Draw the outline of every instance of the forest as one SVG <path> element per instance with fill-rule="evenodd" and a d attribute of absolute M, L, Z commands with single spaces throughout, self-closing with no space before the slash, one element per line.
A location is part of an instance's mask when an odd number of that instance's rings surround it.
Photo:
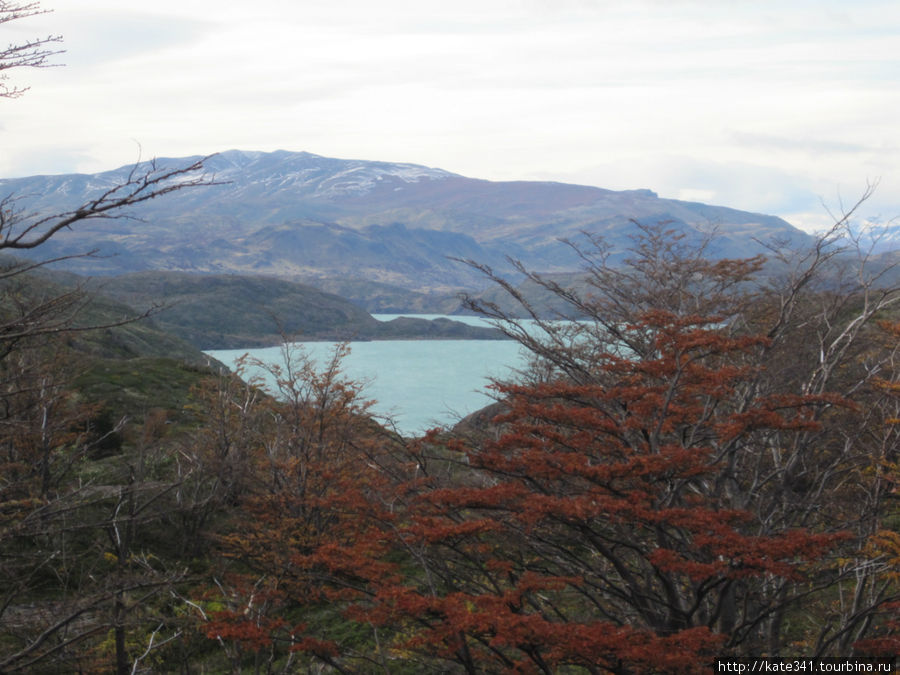
<path fill-rule="evenodd" d="M 599 236 L 572 245 L 582 262 L 582 284 L 571 288 L 520 265 L 518 271 L 576 320 L 553 320 L 506 279 L 478 261 L 461 261 L 492 283 L 519 309 L 473 297 L 466 303 L 527 349 L 532 359 L 526 371 L 491 386 L 496 403 L 470 423 L 407 439 L 373 418 L 363 385 L 342 376 L 345 344 L 322 366 L 285 341 L 282 365 L 245 362 L 236 372 L 143 350 L 148 335 L 134 332 L 153 311 L 96 313 L 89 290 L 42 285 L 38 272 L 52 262 L 4 258 L 0 279 L 0 673 L 296 673 L 365 672 L 710 673 L 715 658 L 895 657 L 900 651 L 900 320 L 895 262 L 872 254 L 852 235 L 852 207 L 810 246 L 798 250 L 772 241 L 766 255 L 726 260 L 706 255 L 715 233 L 699 244 L 663 223 L 638 223 L 623 263 Z M 86 220 L 138 215 L 142 202 L 210 184 L 199 163 L 175 169 L 155 165 L 73 210 L 49 215 L 21 209 L 15 195 L 0 195 L 0 249 L 5 254 L 34 249 Z M 52 37 L 6 53 L 0 68 L 39 66 L 54 47 Z M 248 374 L 251 366 L 269 371 L 274 387 Z M 13 98 L 23 91 L 0 83 L 0 98 Z"/>

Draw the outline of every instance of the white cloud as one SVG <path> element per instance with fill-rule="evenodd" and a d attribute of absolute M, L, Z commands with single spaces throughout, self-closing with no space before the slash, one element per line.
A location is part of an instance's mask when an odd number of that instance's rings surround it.
<path fill-rule="evenodd" d="M 580 0 L 411 1 L 263 0 L 254 3 L 160 0 L 131 11 L 116 0 L 57 0 L 55 13 L 20 23 L 15 36 L 61 31 L 66 37 L 66 68 L 16 74 L 33 88 L 24 99 L 0 102 L 0 175 L 107 168 L 133 161 L 137 141 L 146 153 L 173 156 L 206 153 L 233 147 L 267 150 L 286 148 L 339 156 L 416 162 L 491 179 L 546 178 L 587 182 L 611 188 L 648 187 L 668 196 L 695 195 L 735 207 L 784 214 L 810 213 L 841 184 L 863 184 L 867 178 L 882 177 L 879 209 L 900 211 L 896 110 L 900 109 L 900 63 L 895 48 L 900 30 L 900 6 L 893 2 L 734 1 L 729 3 Z"/>

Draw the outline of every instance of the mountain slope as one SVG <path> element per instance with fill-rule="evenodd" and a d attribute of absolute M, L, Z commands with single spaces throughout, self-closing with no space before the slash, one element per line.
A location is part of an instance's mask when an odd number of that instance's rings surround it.
<path fill-rule="evenodd" d="M 303 284 L 274 278 L 216 274 L 202 275 L 178 272 L 147 271 L 96 280 L 97 292 L 138 308 L 162 304 L 152 319 L 161 329 L 201 349 L 220 349 L 278 345 L 284 336 L 299 340 L 446 339 L 499 339 L 503 337 L 498 331 L 447 320 L 398 319 L 388 322 L 378 321 L 363 309 L 343 298 Z"/>
<path fill-rule="evenodd" d="M 757 241 L 772 238 L 802 243 L 808 237 L 779 218 L 702 204 L 663 199 L 648 190 L 612 191 L 594 187 L 545 182 L 489 182 L 415 165 L 325 158 L 307 153 L 226 151 L 207 160 L 207 171 L 224 185 L 186 190 L 141 205 L 140 220 L 96 221 L 80 224 L 76 232 L 62 232 L 40 250 L 43 256 L 59 256 L 98 247 L 104 260 L 70 260 L 69 268 L 100 275 L 147 269 L 263 274 L 306 280 L 347 275 L 423 290 L 443 291 L 480 284 L 480 276 L 452 258 L 468 258 L 505 270 L 507 255 L 521 260 L 531 268 L 553 273 L 578 269 L 578 256 L 559 239 L 578 237 L 583 230 L 604 235 L 614 250 L 623 251 L 636 220 L 647 223 L 665 221 L 691 239 L 716 228 L 720 234 L 713 255 L 742 256 L 761 250 Z M 0 195 L 23 195 L 22 205 L 46 212 L 68 209 L 126 179 L 132 166 L 93 175 L 38 176 L 0 181 Z M 196 158 L 157 160 L 159 166 L 184 166 Z"/>
<path fill-rule="evenodd" d="M 159 301 L 147 302 L 139 309 L 112 297 L 92 292 L 87 280 L 76 275 L 42 269 L 20 274 L 0 280 L 0 316 L 3 322 L 14 322 L 21 319 L 22 314 L 44 304 L 55 308 L 47 318 L 52 323 L 61 322 L 74 331 L 60 331 L 65 337 L 65 345 L 81 356 L 102 359 L 166 358 L 193 366 L 206 366 L 211 361 L 199 348 L 163 328 L 156 320 L 157 312 L 152 308 L 159 305 Z M 0 259 L 0 269 L 6 269 L 12 259 L 4 257 Z M 61 303 L 54 302 L 59 298 L 72 298 Z M 139 319 L 148 309 L 151 316 Z"/>

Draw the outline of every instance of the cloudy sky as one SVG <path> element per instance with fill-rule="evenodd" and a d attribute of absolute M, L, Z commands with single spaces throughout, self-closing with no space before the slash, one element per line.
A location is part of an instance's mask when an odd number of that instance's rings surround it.
<path fill-rule="evenodd" d="M 60 68 L 13 72 L 15 84 L 32 86 L 24 98 L 0 101 L 0 176 L 99 171 L 153 156 L 178 157 L 230 149 L 307 151 L 333 157 L 411 162 L 491 180 L 559 180 L 616 189 L 649 188 L 666 197 L 695 200 L 780 215 L 805 228 L 824 225 L 831 210 L 854 201 L 869 181 L 881 181 L 875 197 L 866 204 L 863 216 L 888 220 L 900 215 L 900 6 L 896 0 L 259 0 L 155 0 L 151 3 L 125 3 L 120 0 L 43 0 L 51 14 L 0 25 L 0 45 L 50 33 L 65 36 Z"/>

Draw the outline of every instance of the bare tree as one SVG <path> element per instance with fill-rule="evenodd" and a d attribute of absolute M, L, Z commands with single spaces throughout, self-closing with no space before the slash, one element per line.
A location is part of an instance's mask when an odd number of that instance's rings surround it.
<path fill-rule="evenodd" d="M 185 166 L 173 168 L 159 166 L 155 160 L 136 164 L 125 181 L 105 190 L 82 204 L 62 212 L 48 213 L 19 206 L 22 200 L 16 194 L 0 197 L 0 253 L 11 253 L 38 248 L 60 232 L 87 220 L 136 218 L 133 208 L 144 202 L 183 189 L 217 184 L 213 178 L 203 173 L 204 158 Z M 145 318 L 159 308 L 154 307 L 142 312 L 135 312 L 101 324 L 80 324 L 75 320 L 90 300 L 80 285 L 46 297 L 35 297 L 29 293 L 21 294 L 16 284 L 20 276 L 50 264 L 73 258 L 95 256 L 97 251 L 91 250 L 76 254 L 39 260 L 25 260 L 9 257 L 0 264 L 0 360 L 23 339 L 34 336 L 114 327 Z"/>
<path fill-rule="evenodd" d="M 29 88 L 7 84 L 9 77 L 6 71 L 18 68 L 42 68 L 57 65 L 47 62 L 51 57 L 60 54 L 63 50 L 54 49 L 53 45 L 60 43 L 63 37 L 59 35 L 50 35 L 10 44 L 0 52 L 0 98 L 15 98 L 25 93 Z M 0 0 L 0 25 L 25 18 L 48 13 L 50 11 L 42 9 L 39 2 L 11 2 Z"/>
<path fill-rule="evenodd" d="M 146 477 L 140 456 L 122 485 L 100 485 L 74 477 L 70 469 L 88 455 L 97 439 L 88 432 L 91 413 L 70 394 L 68 377 L 58 362 L 73 362 L 59 336 L 71 332 L 116 326 L 138 320 L 154 310 L 132 312 L 110 320 L 85 318 L 83 312 L 90 299 L 84 288 L 39 283 L 33 273 L 64 258 L 47 257 L 26 261 L 12 257 L 18 252 L 39 249 L 59 233 L 91 220 L 139 219 L 142 203 L 181 190 L 217 183 L 204 172 L 204 159 L 182 167 L 163 167 L 155 161 L 137 163 L 121 183 L 103 189 L 83 203 L 51 210 L 41 206 L 39 195 L 0 194 L 0 309 L 0 551 L 0 583 L 1 671 L 26 672 L 55 661 L 69 665 L 83 641 L 112 629 L 116 636 L 116 671 L 129 671 L 123 635 L 140 600 L 170 584 L 181 572 L 158 569 L 132 549 L 136 529 L 157 521 L 175 482 L 155 482 Z M 9 83 L 10 70 L 49 67 L 61 37 L 52 35 L 0 47 L 0 98 L 18 98 L 29 88 Z M 46 13 L 39 2 L 0 2 L 0 25 Z M 161 629 L 157 628 L 140 660 L 148 656 Z M 72 257 L 93 256 L 97 251 L 85 251 Z M 105 532 L 111 544 L 100 546 Z M 43 593 L 45 598 L 35 605 L 34 598 Z"/>

